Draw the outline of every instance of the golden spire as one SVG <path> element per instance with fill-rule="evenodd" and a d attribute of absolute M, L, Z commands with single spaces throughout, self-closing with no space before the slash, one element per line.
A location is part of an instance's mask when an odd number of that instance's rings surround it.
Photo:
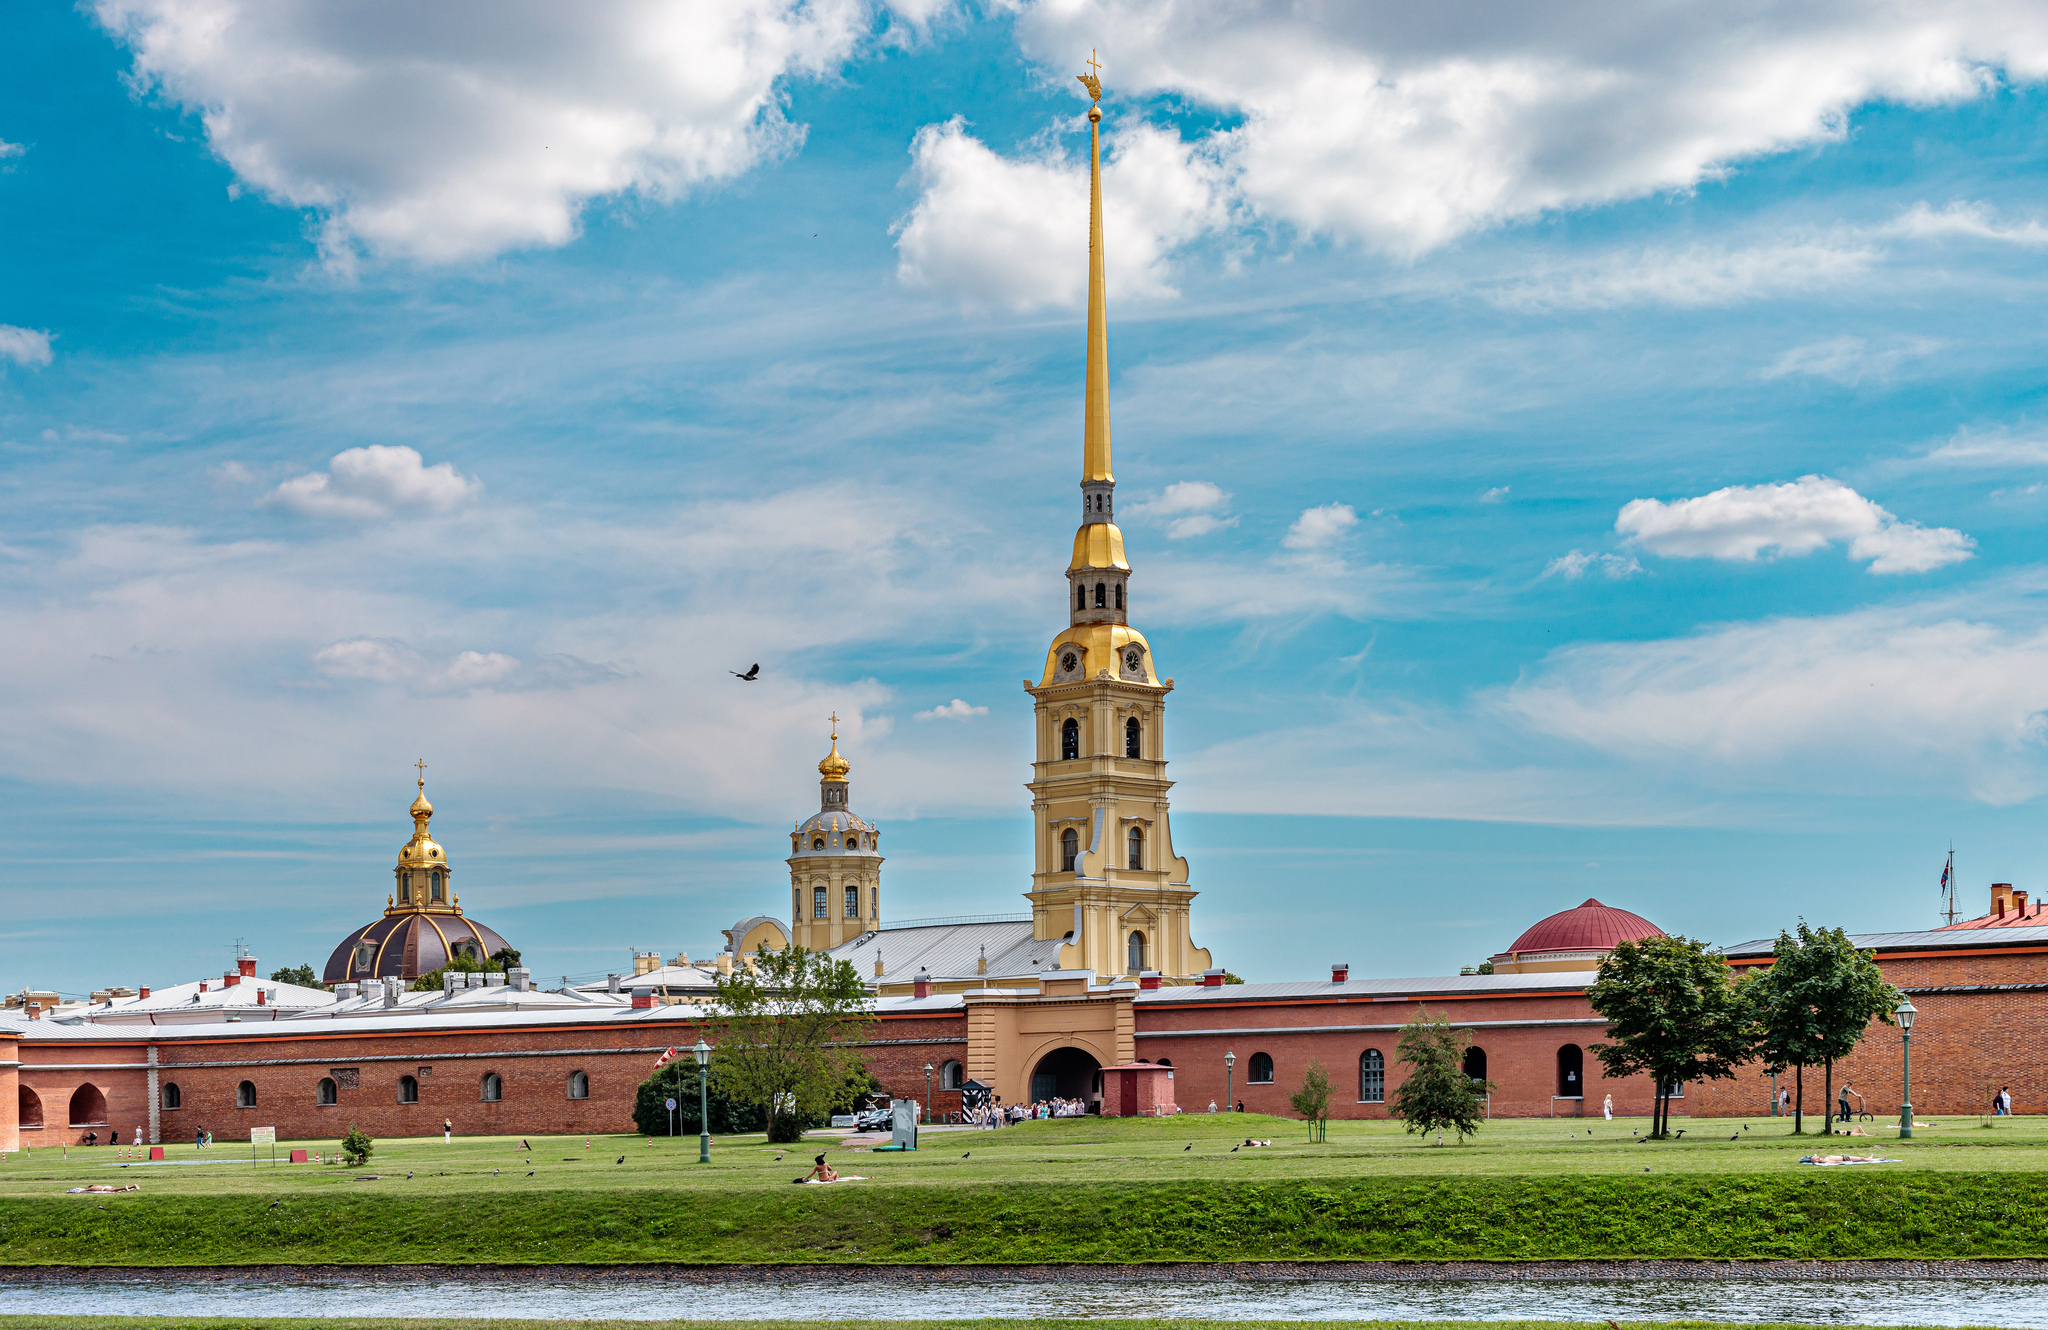
<path fill-rule="evenodd" d="M 1090 68 L 1095 72 L 1077 76 L 1090 95 L 1091 153 L 1088 310 L 1084 423 L 1084 481 L 1113 482 L 1108 381 L 1106 291 L 1103 238 L 1099 101 L 1102 93 L 1099 77 L 1100 64 L 1091 50 Z"/>
<path fill-rule="evenodd" d="M 838 719 L 836 713 L 831 716 L 832 726 L 832 745 L 830 753 L 818 765 L 818 769 L 825 780 L 844 782 L 850 769 L 850 764 L 838 751 L 836 745 L 837 734 L 836 727 Z"/>
<path fill-rule="evenodd" d="M 424 795 L 424 771 L 427 765 L 422 759 L 415 763 L 419 776 L 417 783 L 419 793 L 410 810 L 411 814 L 415 819 L 418 834 L 425 835 L 426 831 L 423 819 L 430 818 L 434 808 Z"/>

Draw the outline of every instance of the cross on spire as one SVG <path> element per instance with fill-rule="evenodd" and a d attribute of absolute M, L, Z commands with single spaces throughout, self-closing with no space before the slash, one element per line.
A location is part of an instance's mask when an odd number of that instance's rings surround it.
<path fill-rule="evenodd" d="M 839 720 L 835 712 L 830 718 L 832 726 L 832 738 L 836 741 L 836 727 Z"/>
<path fill-rule="evenodd" d="M 1091 57 L 1087 63 L 1098 78 L 1101 65 L 1096 57 L 1097 53 L 1095 49 L 1091 47 Z"/>
<path fill-rule="evenodd" d="M 424 771 L 427 766 L 422 758 L 415 764 L 419 774 L 419 787 L 423 790 L 424 782 Z"/>

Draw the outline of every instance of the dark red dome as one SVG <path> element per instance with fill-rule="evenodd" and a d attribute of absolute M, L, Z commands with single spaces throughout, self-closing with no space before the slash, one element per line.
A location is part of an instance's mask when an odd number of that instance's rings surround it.
<path fill-rule="evenodd" d="M 481 961 L 510 945 L 494 930 L 467 917 L 452 913 L 407 911 L 390 913 L 345 937 L 329 959 L 321 982 L 328 985 L 392 976 L 411 980 L 447 965 L 453 952 L 465 950 Z"/>
<path fill-rule="evenodd" d="M 1507 951 L 1518 954 L 1536 952 L 1608 950 L 1622 941 L 1665 936 L 1659 928 L 1636 914 L 1604 905 L 1590 897 L 1581 906 L 1549 916 L 1527 929 Z"/>

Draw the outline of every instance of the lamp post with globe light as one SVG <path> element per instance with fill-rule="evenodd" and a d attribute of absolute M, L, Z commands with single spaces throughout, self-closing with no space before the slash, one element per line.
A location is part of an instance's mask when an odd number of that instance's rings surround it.
<path fill-rule="evenodd" d="M 1226 1091 L 1225 1112 L 1233 1111 L 1234 1100 L 1232 1087 L 1234 1082 L 1234 1066 L 1236 1059 L 1235 1051 L 1227 1051 L 1224 1058 L 1226 1066 Z"/>
<path fill-rule="evenodd" d="M 924 1069 L 927 1080 L 927 1094 L 924 1106 L 924 1120 L 928 1125 L 932 1120 L 931 1112 L 932 1094 L 932 1079 L 934 1068 L 928 1061 Z"/>
<path fill-rule="evenodd" d="M 708 1065 L 712 1050 L 701 1036 L 692 1050 L 699 1068 L 700 1078 L 700 1163 L 710 1163 L 708 1120 Z"/>
<path fill-rule="evenodd" d="M 1913 1112 L 1910 1100 L 1910 1032 L 1917 1011 L 1908 998 L 1903 997 L 1894 1013 L 1902 1032 L 1903 1075 L 1900 1126 L 1900 1139 L 1907 1139 L 1913 1136 Z"/>

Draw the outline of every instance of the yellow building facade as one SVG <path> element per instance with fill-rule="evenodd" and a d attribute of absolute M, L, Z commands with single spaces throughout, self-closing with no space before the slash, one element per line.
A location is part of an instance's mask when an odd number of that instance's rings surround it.
<path fill-rule="evenodd" d="M 884 859 L 878 851 L 879 829 L 851 811 L 850 763 L 838 752 L 835 716 L 830 752 L 820 763 L 820 811 L 796 825 L 791 835 L 790 869 L 792 893 L 791 940 L 808 950 L 826 952 L 880 928 L 880 869 Z M 747 942 L 735 937 L 732 945 L 744 950 Z"/>

